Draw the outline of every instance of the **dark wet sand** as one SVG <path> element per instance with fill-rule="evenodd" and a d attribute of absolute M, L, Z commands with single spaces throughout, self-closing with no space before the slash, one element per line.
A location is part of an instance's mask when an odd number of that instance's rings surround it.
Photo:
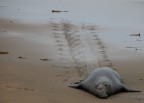
<path fill-rule="evenodd" d="M 102 39 L 97 33 L 97 27 L 93 25 L 85 25 L 84 27 L 81 25 L 74 25 L 68 22 L 61 22 L 59 23 L 51 22 L 47 24 L 39 24 L 35 25 L 31 24 L 25 24 L 17 22 L 18 21 L 9 22 L 9 20 L 2 20 L 2 23 L 0 25 L 1 30 L 0 33 L 0 51 L 8 51 L 8 54 L 0 54 L 0 103 L 64 103 L 93 103 L 97 102 L 102 103 L 120 103 L 124 102 L 129 103 L 144 103 L 144 68 L 143 70 L 144 65 L 143 60 L 144 60 L 144 56 L 142 52 L 135 52 L 126 48 L 122 48 L 118 46 L 113 43 L 112 45 Z M 139 93 L 122 93 L 111 96 L 108 100 L 103 100 L 83 91 L 72 89 L 67 87 L 71 82 L 76 81 L 83 78 L 86 73 L 90 71 L 95 67 L 99 67 L 100 66 L 108 66 L 116 68 L 116 69 L 124 79 L 124 82 L 128 87 L 143 91 Z"/>

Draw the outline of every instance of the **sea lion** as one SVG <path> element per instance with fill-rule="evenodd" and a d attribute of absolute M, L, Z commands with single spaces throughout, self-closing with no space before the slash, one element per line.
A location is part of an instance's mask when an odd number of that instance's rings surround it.
<path fill-rule="evenodd" d="M 122 78 L 120 76 L 116 71 L 111 68 L 107 67 L 100 67 L 95 69 L 90 73 L 89 73 L 87 77 L 85 79 L 78 82 L 72 83 L 69 87 L 80 89 L 82 89 L 102 99 L 105 99 L 114 94 L 121 92 L 141 92 L 137 90 L 133 90 L 126 87 L 124 85 L 122 82 Z"/>

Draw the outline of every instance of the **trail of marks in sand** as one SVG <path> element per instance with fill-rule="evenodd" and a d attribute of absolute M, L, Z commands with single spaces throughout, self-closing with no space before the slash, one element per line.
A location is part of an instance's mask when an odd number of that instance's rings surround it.
<path fill-rule="evenodd" d="M 88 73 L 94 68 L 104 66 L 113 67 L 113 65 L 111 61 L 108 56 L 107 52 L 106 47 L 97 32 L 98 32 L 98 27 L 95 25 L 89 24 L 75 25 L 69 22 L 64 22 L 66 21 L 59 23 L 52 23 L 53 29 L 53 34 L 56 44 L 59 58 L 61 63 L 62 63 L 60 67 L 59 65 L 58 67 L 67 68 L 71 68 L 75 67 L 80 77 L 83 76 Z M 68 65 L 68 61 L 70 61 L 71 59 L 71 64 L 75 66 L 72 66 Z"/>
<path fill-rule="evenodd" d="M 87 73 L 87 65 L 86 58 L 84 50 L 84 45 L 81 40 L 80 27 L 79 27 L 67 22 L 63 23 L 63 35 L 64 35 L 66 40 L 69 47 L 70 52 L 74 63 L 75 65 L 75 67 L 80 77 Z"/>
<path fill-rule="evenodd" d="M 68 44 L 67 46 L 67 41 L 66 41 L 64 36 L 63 33 L 63 27 L 62 23 L 58 23 L 53 22 L 52 21 L 50 25 L 52 26 L 52 32 L 54 39 L 56 49 L 57 53 L 58 54 L 54 57 L 56 58 L 58 63 L 56 64 L 58 65 L 54 65 L 61 68 L 69 68 L 72 66 L 69 65 L 67 61 L 71 61 L 69 60 L 72 59 L 70 54 Z"/>
<path fill-rule="evenodd" d="M 28 91 L 35 91 L 35 89 L 32 89 L 24 87 L 14 86 L 10 85 L 6 85 L 5 87 L 11 89 L 15 89 Z"/>
<path fill-rule="evenodd" d="M 105 66 L 112 67 L 113 67 L 113 65 L 111 61 L 108 56 L 105 45 L 104 44 L 97 33 L 98 27 L 95 25 L 82 25 L 78 27 L 78 32 L 73 32 L 74 25 L 67 23 L 65 23 L 64 26 L 65 27 L 64 34 L 69 46 L 72 57 L 76 66 L 76 68 L 80 76 L 81 76 L 88 73 L 93 69 L 97 67 Z"/>
<path fill-rule="evenodd" d="M 59 78 L 63 77 L 66 78 L 62 81 L 64 82 L 68 81 L 71 77 L 70 71 L 69 70 L 70 68 L 74 68 L 74 65 L 71 54 L 70 55 L 69 47 L 66 40 L 64 35 L 63 34 L 63 23 L 51 22 L 50 24 L 52 28 L 52 32 L 54 40 L 56 54 L 55 55 L 55 63 L 51 66 L 54 68 L 62 69 L 64 70 L 58 73 L 60 74 L 57 74 L 58 79 Z"/>
<path fill-rule="evenodd" d="M 89 31 L 91 35 L 91 39 L 90 40 L 93 45 L 92 44 L 93 48 L 92 46 L 91 49 L 95 48 L 95 50 L 92 50 L 96 53 L 98 53 L 96 60 L 97 58 L 97 66 L 99 67 L 106 66 L 110 67 L 114 67 L 113 63 L 112 62 L 109 58 L 108 54 L 107 53 L 107 49 L 104 43 L 100 37 L 101 36 L 97 34 L 96 28 L 94 29 L 90 29 Z"/>

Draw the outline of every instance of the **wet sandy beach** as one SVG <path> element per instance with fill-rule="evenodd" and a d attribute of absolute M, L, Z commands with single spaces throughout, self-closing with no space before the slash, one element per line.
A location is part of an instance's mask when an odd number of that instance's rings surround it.
<path fill-rule="evenodd" d="M 14 103 L 19 102 L 23 103 L 27 102 L 46 103 L 54 103 L 81 102 L 90 102 L 92 103 L 96 101 L 103 102 L 115 102 L 116 100 L 119 102 L 125 101 L 130 103 L 133 102 L 138 102 L 142 103 L 144 99 L 143 97 L 144 93 L 122 93 L 115 95 L 111 97 L 107 100 L 101 100 L 94 96 L 85 92 L 79 90 L 75 90 L 67 87 L 71 82 L 77 81 L 81 79 L 89 72 L 95 67 L 106 66 L 112 67 L 116 69 L 121 75 L 124 79 L 125 84 L 129 87 L 144 91 L 144 80 L 143 61 L 144 57 L 142 51 L 137 51 L 125 48 L 118 47 L 115 45 L 111 45 L 102 39 L 98 32 L 102 31 L 95 25 L 86 24 L 84 25 L 76 25 L 69 22 L 54 22 L 50 21 L 44 28 L 43 25 L 38 24 L 34 26 L 28 25 L 25 27 L 26 24 L 18 23 L 16 21 L 12 23 L 14 24 L 9 24 L 8 28 L 4 28 L 4 31 L 1 31 L 0 39 L 0 43 L 1 51 L 8 53 L 6 54 L 0 54 L 0 63 L 1 67 L 0 72 L 1 77 L 0 80 L 0 101 L 3 103 Z M 9 23 L 9 20 L 5 20 L 4 24 L 0 24 L 2 26 Z M 26 31 L 27 27 L 30 31 Z M 34 33 L 32 32 L 34 29 Z"/>
<path fill-rule="evenodd" d="M 140 27 L 136 26 L 136 28 L 130 26 L 122 27 L 118 25 L 118 27 L 112 27 L 112 24 L 108 25 L 100 25 L 94 22 L 94 23 L 77 22 L 67 19 L 67 16 L 63 18 L 59 15 L 68 15 L 68 13 L 73 14 L 73 11 L 69 12 L 69 9 L 67 14 L 62 13 L 58 14 L 50 14 L 57 17 L 49 19 L 44 22 L 40 22 L 41 18 L 39 22 L 31 22 L 24 20 L 17 19 L 16 15 L 14 20 L 14 16 L 6 18 L 1 16 L 7 16 L 7 10 L 12 6 L 6 5 L 8 1 L 5 3 L 3 2 L 0 6 L 2 15 L 0 15 L 0 103 L 68 103 L 93 103 L 97 102 L 102 103 L 120 103 L 124 102 L 129 103 L 144 103 L 144 61 L 144 32 L 142 28 L 143 23 L 142 21 Z M 143 92 L 135 93 L 120 93 L 112 96 L 107 99 L 103 100 L 96 97 L 86 92 L 80 90 L 76 90 L 68 87 L 70 83 L 83 79 L 87 73 L 97 67 L 101 67 L 106 66 L 114 68 L 122 77 L 125 85 L 129 87 L 135 89 L 140 90 Z M 25 13 L 24 9 L 17 6 L 11 10 L 22 13 Z M 139 33 L 140 30 L 141 36 L 129 36 L 133 33 Z M 27 18 L 23 14 L 23 18 Z M 66 6 L 63 10 L 69 6 Z"/>

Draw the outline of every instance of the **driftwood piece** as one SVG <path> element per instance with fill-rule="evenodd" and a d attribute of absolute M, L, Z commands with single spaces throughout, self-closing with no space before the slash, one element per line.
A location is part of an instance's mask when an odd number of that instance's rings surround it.
<path fill-rule="evenodd" d="M 53 10 L 50 12 L 55 13 L 65 12 L 69 12 L 67 11 L 56 10 Z"/>
<path fill-rule="evenodd" d="M 7 51 L 0 51 L 0 54 L 4 54 L 5 55 L 10 53 Z"/>
<path fill-rule="evenodd" d="M 137 34 L 130 34 L 130 36 L 139 36 L 140 38 L 141 34 L 139 33 Z"/>

